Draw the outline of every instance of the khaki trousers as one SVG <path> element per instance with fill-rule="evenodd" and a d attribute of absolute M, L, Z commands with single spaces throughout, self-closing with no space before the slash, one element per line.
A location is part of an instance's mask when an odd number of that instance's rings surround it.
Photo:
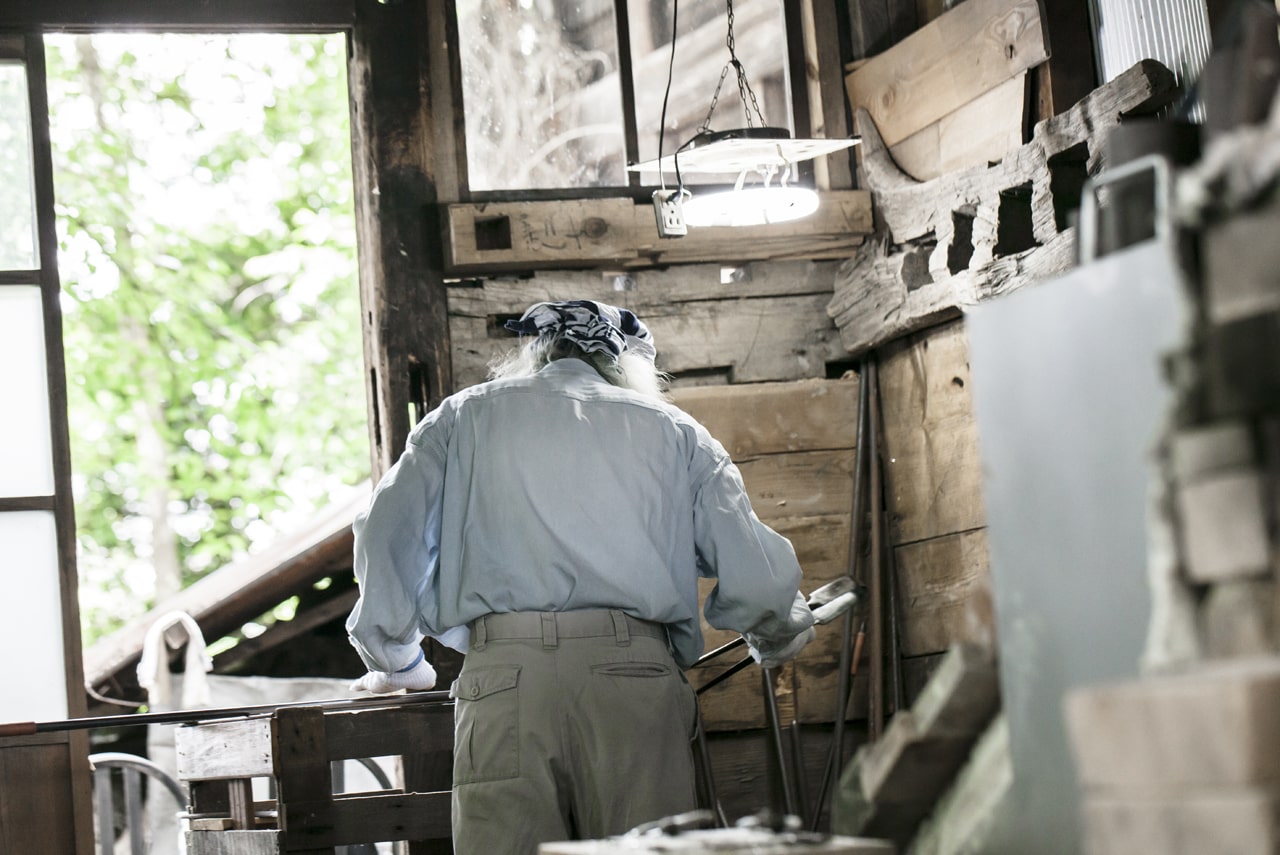
<path fill-rule="evenodd" d="M 642 823 L 697 808 L 691 743 L 696 727 L 696 695 L 669 654 L 664 628 L 609 609 L 558 613 L 527 612 L 487 616 L 472 623 L 472 644 L 450 693 L 456 700 L 452 812 L 454 855 L 533 855 L 542 842 L 600 838 L 620 834 Z"/>

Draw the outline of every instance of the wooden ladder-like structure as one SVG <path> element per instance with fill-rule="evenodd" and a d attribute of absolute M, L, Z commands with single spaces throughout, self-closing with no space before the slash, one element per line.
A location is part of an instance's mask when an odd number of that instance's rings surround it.
<path fill-rule="evenodd" d="M 185 834 L 188 855 L 280 855 L 284 853 L 335 854 L 341 846 L 386 841 L 409 841 L 409 855 L 440 855 L 451 852 L 450 798 L 453 738 L 453 702 L 396 705 L 391 697 L 387 706 L 356 710 L 331 710 L 306 706 L 282 708 L 260 717 L 199 723 L 177 729 L 178 777 L 190 787 L 190 806 Z M 404 788 L 363 793 L 334 793 L 331 762 L 376 757 L 400 757 Z M 274 780 L 276 799 L 255 802 L 252 786 L 255 777 Z"/>

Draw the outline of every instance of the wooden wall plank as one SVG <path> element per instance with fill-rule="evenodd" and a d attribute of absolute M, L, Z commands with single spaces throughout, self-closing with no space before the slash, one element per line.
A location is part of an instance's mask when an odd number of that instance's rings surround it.
<path fill-rule="evenodd" d="M 722 443 L 733 459 L 738 460 L 771 453 L 852 448 L 856 441 L 858 381 L 856 376 L 835 381 L 823 380 L 680 389 L 672 391 L 673 402 L 700 422 Z"/>
<path fill-rule="evenodd" d="M 976 422 L 972 408 L 967 343 L 962 322 L 953 322 L 908 337 L 884 350 L 880 367 L 880 386 L 884 427 L 887 491 L 891 522 L 890 540 L 895 546 L 985 526 Z"/>
<path fill-rule="evenodd" d="M 851 109 L 864 108 L 871 114 L 886 144 L 891 146 L 950 113 L 1003 81 L 1044 61 L 1047 55 L 1037 0 L 969 0 L 928 23 L 889 50 L 865 62 L 845 79 Z"/>
<path fill-rule="evenodd" d="M 636 208 L 637 230 L 643 239 L 639 249 L 641 257 L 651 264 L 702 262 L 739 262 L 760 259 L 793 259 L 841 257 L 840 253 L 858 245 L 874 229 L 870 193 L 863 190 L 832 190 L 819 193 L 819 208 L 807 218 L 767 226 L 691 228 L 687 237 L 676 239 L 659 238 L 651 206 L 646 204 Z"/>
<path fill-rule="evenodd" d="M 839 264 L 834 262 L 788 261 L 748 263 L 737 267 L 722 263 L 684 265 L 679 267 L 648 270 L 553 270 L 493 276 L 456 283 L 449 291 L 450 315 L 481 319 L 498 314 L 518 314 L 534 302 L 581 297 L 626 307 L 644 318 L 653 310 L 675 304 L 706 301 L 829 293 Z M 722 275 L 727 267 L 732 267 L 733 281 L 727 284 Z"/>
<path fill-rule="evenodd" d="M 744 289 L 755 294 L 779 293 L 779 297 L 738 297 L 731 286 L 720 286 L 720 298 L 688 301 L 666 299 L 687 278 L 643 271 L 627 281 L 628 290 L 614 290 L 615 280 L 588 274 L 528 280 L 493 279 L 452 286 L 449 290 L 453 373 L 460 387 L 484 381 L 491 360 L 516 345 L 516 338 L 502 328 L 500 321 L 518 315 L 531 304 L 542 300 L 593 299 L 631 309 L 648 325 L 656 340 L 659 368 L 672 374 L 720 371 L 728 382 L 749 383 L 826 377 L 828 363 L 842 363 L 847 357 L 827 309 L 832 293 L 830 280 L 820 290 L 818 282 L 831 268 L 824 264 L 792 263 L 781 266 L 795 275 L 769 274 Z M 720 268 L 698 267 L 701 293 L 710 293 L 709 276 L 719 282 Z"/>
<path fill-rule="evenodd" d="M 766 522 L 783 517 L 820 515 L 850 512 L 854 451 L 842 450 L 772 454 L 740 461 L 738 465 L 756 514 Z"/>
<path fill-rule="evenodd" d="M 1022 145 L 1026 103 L 1027 72 L 1021 72 L 891 147 L 890 154 L 902 171 L 919 181 L 929 180 L 948 172 L 981 166 L 1000 161 L 1006 154 Z"/>
<path fill-rule="evenodd" d="M 626 266 L 633 267 L 683 263 L 841 257 L 873 230 L 870 195 L 860 190 L 821 192 L 819 208 L 812 216 L 792 222 L 758 227 L 724 228 L 692 228 L 685 237 L 669 239 L 658 236 L 653 209 L 649 202 L 635 203 L 625 198 L 542 201 L 465 203 L 444 206 L 447 262 L 450 272 L 461 274 L 574 267 Z"/>
<path fill-rule="evenodd" d="M 708 338 L 718 350 L 711 361 L 694 367 L 694 371 L 713 365 L 726 375 L 736 359 L 750 351 L 749 343 L 733 336 L 737 326 L 707 329 L 707 321 L 716 314 L 763 316 L 781 310 L 776 302 L 758 298 L 782 297 L 809 298 L 815 303 L 791 303 L 787 308 L 804 316 L 787 318 L 785 324 L 767 329 L 769 339 L 784 339 L 792 350 L 821 347 L 823 359 L 806 363 L 804 376 L 824 377 L 826 360 L 844 358 L 839 347 L 831 347 L 830 332 L 834 325 L 815 301 L 831 297 L 837 264 L 833 262 L 760 262 L 733 269 L 737 280 L 727 285 L 722 282 L 722 265 L 698 265 L 661 270 L 565 271 L 539 272 L 527 278 L 490 278 L 451 285 L 448 295 L 454 373 L 460 388 L 485 380 L 489 362 L 515 345 L 516 337 L 502 328 L 501 321 L 521 314 L 531 304 L 546 300 L 591 299 L 631 309 L 652 328 L 659 352 L 658 367 L 668 371 L 688 370 L 688 359 L 681 368 L 668 361 L 668 351 L 677 349 L 683 307 L 689 306 L 699 326 L 692 334 Z M 757 377 L 762 381 L 796 379 L 797 362 L 783 358 L 781 375 Z M 820 339 L 815 343 L 811 333 L 816 330 Z"/>
<path fill-rule="evenodd" d="M 816 295 L 760 300 L 720 301 L 673 307 L 668 315 L 650 315 L 649 325 L 659 343 L 659 366 L 671 373 L 702 370 L 716 366 L 730 366 L 729 382 L 743 383 L 825 377 L 827 363 L 843 361 L 847 356 L 833 322 L 826 315 L 827 297 Z"/>
<path fill-rule="evenodd" d="M 79 763 L 72 762 L 66 735 L 62 733 L 60 741 L 43 744 L 25 744 L 6 740 L 0 752 L 0 851 L 7 853 L 53 852 L 86 855 L 93 851 L 92 828 L 85 835 L 78 831 L 72 797 L 73 773 L 80 773 L 88 781 L 87 759 L 81 758 Z"/>
<path fill-rule="evenodd" d="M 544 202 L 502 202 L 450 205 L 447 209 L 447 264 L 455 271 L 481 266 L 491 269 L 518 267 L 534 268 L 602 260 L 617 261 L 635 256 L 637 243 L 635 205 L 625 198 Z"/>
<path fill-rule="evenodd" d="M 995 631 L 986 530 L 976 529 L 895 548 L 895 560 L 902 655 L 909 657 L 941 653 L 959 642 L 971 642 L 993 650 Z"/>
<path fill-rule="evenodd" d="M 250 718 L 182 726 L 175 729 L 174 736 L 176 752 L 177 776 L 183 780 L 209 780 L 232 778 L 269 776 L 274 772 L 272 764 L 272 726 L 269 718 Z"/>

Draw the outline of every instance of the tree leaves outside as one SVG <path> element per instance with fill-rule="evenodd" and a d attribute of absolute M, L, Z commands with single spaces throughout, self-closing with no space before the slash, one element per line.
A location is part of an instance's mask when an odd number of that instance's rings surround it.
<path fill-rule="evenodd" d="M 82 615 L 86 645 L 200 576 L 257 550 L 369 476 L 369 462 L 354 232 L 345 41 L 341 36 L 104 34 L 48 37 L 48 80 L 59 238 Z"/>

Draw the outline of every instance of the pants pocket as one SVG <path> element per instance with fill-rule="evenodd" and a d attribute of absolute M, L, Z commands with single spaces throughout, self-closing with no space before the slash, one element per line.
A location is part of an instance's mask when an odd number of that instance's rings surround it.
<path fill-rule="evenodd" d="M 518 683 L 520 668 L 516 666 L 492 666 L 463 671 L 455 682 L 450 693 L 455 700 L 455 751 L 453 775 L 453 785 L 516 778 L 519 774 L 519 700 Z"/>
<path fill-rule="evenodd" d="M 597 675 L 604 676 L 638 678 L 660 678 L 669 676 L 673 670 L 663 663 L 639 661 L 622 662 L 599 664 L 592 667 L 592 672 Z"/>

